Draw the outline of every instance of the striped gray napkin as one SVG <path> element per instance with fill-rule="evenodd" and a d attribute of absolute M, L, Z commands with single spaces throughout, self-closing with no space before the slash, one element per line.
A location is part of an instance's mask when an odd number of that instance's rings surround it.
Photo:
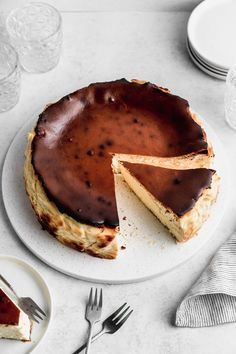
<path fill-rule="evenodd" d="M 215 255 L 206 270 L 202 273 L 200 277 L 183 300 L 177 309 L 175 325 L 182 327 L 197 327 L 212 326 L 229 322 L 236 322 L 236 231 L 220 248 Z"/>

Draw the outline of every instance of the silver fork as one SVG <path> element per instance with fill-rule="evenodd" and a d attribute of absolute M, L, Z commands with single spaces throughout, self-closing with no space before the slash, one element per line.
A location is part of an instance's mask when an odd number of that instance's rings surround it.
<path fill-rule="evenodd" d="M 100 289 L 100 293 L 99 302 L 98 304 L 97 293 L 97 289 L 96 287 L 94 301 L 93 298 L 93 288 L 91 288 L 88 302 L 86 308 L 85 318 L 89 323 L 89 333 L 87 341 L 86 354 L 88 354 L 89 353 L 92 335 L 93 325 L 100 320 L 101 316 L 103 299 L 102 298 L 102 289 Z"/>
<path fill-rule="evenodd" d="M 0 274 L 0 278 L 5 285 L 11 290 L 16 297 L 18 302 L 19 307 L 27 314 L 32 321 L 39 323 L 38 318 L 42 320 L 43 320 L 43 317 L 40 316 L 40 314 L 46 317 L 47 316 L 43 310 L 34 302 L 34 300 L 28 297 L 19 297 L 16 292 L 7 280 Z"/>
<path fill-rule="evenodd" d="M 130 308 L 130 306 L 128 306 L 125 310 L 124 308 L 127 304 L 125 303 L 107 318 L 103 321 L 102 326 L 102 330 L 94 336 L 92 337 L 91 342 L 93 342 L 105 333 L 112 334 L 114 333 L 121 328 L 121 327 L 127 320 L 133 311 L 134 310 L 130 310 L 127 314 L 127 312 Z M 72 354 L 77 354 L 84 350 L 86 347 L 86 343 L 79 348 Z"/>

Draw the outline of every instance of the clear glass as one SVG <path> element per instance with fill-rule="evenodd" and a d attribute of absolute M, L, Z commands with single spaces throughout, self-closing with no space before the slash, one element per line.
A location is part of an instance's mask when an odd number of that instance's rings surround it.
<path fill-rule="evenodd" d="M 232 128 L 236 130 L 236 66 L 232 68 L 228 72 L 226 80 L 225 103 L 225 118 L 227 122 Z"/>
<path fill-rule="evenodd" d="M 62 22 L 60 13 L 53 7 L 47 4 L 35 2 L 14 10 L 9 15 L 6 22 L 7 30 L 9 34 L 11 42 L 19 54 L 19 59 L 22 66 L 27 72 L 47 72 L 56 66 L 60 57 L 62 41 Z"/>
<path fill-rule="evenodd" d="M 5 18 L 4 14 L 0 11 L 0 41 L 3 42 L 1 41 L 5 42 L 9 42 L 9 38 L 6 28 L 5 22 Z"/>
<path fill-rule="evenodd" d="M 4 42 L 0 42 L 0 112 L 6 111 L 14 107 L 18 101 L 20 93 L 20 72 L 19 65 L 18 56 L 16 52 L 12 46 Z"/>

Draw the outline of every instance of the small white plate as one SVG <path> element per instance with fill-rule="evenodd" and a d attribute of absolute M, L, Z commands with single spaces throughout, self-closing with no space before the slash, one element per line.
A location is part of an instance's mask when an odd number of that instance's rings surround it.
<path fill-rule="evenodd" d="M 204 72 L 213 77 L 225 81 L 227 75 L 220 72 L 210 67 L 205 63 L 200 60 L 195 54 L 189 43 L 188 44 L 188 40 L 186 44 L 189 55 L 194 64 Z"/>
<path fill-rule="evenodd" d="M 189 19 L 187 31 L 189 40 L 196 52 L 210 64 L 220 69 L 227 70 L 236 63 L 236 48 L 235 44 L 236 22 L 236 0 L 205 0 L 198 5 L 193 11 Z"/>
<path fill-rule="evenodd" d="M 5 255 L 0 255 L 0 272 L 9 282 L 13 287 L 18 295 L 24 297 L 31 297 L 44 311 L 48 316 L 38 324 L 34 322 L 32 331 L 31 342 L 23 342 L 14 340 L 0 339 L 0 354 L 24 354 L 32 353 L 34 349 L 38 346 L 42 339 L 45 335 L 50 323 L 52 315 L 52 301 L 50 293 L 46 283 L 40 274 L 30 265 L 24 261 L 18 258 Z M 0 282 L 1 287 L 6 289 L 4 284 Z"/>
<path fill-rule="evenodd" d="M 206 61 L 196 52 L 194 48 L 191 44 L 188 38 L 187 40 L 187 44 L 189 47 L 189 48 L 193 54 L 196 59 L 197 59 L 205 66 L 211 70 L 220 73 L 222 75 L 223 75 L 227 76 L 228 70 L 224 70 L 216 67 L 210 64 Z"/>
<path fill-rule="evenodd" d="M 39 258 L 52 267 L 68 275 L 84 280 L 109 283 L 128 283 L 145 280 L 169 271 L 192 257 L 213 235 L 223 216 L 222 206 L 226 204 L 228 197 L 228 174 L 227 157 L 221 144 L 213 130 L 205 123 L 208 136 L 213 145 L 215 153 L 215 167 L 221 178 L 221 187 L 217 202 L 212 208 L 210 217 L 201 229 L 198 235 L 191 240 L 183 244 L 177 244 L 171 235 L 130 190 L 123 181 L 117 178 L 116 193 L 121 231 L 118 239 L 121 245 L 127 246 L 125 250 L 120 250 L 118 258 L 114 260 L 107 260 L 95 258 L 83 253 L 78 252 L 63 245 L 41 228 L 33 211 L 25 191 L 23 175 L 24 153 L 26 142 L 27 134 L 35 124 L 35 121 L 28 121 L 18 133 L 14 139 L 8 151 L 3 168 L 2 179 L 2 190 L 5 207 L 10 220 L 17 234 L 27 247 Z"/>
<path fill-rule="evenodd" d="M 196 50 L 192 44 L 191 43 L 189 38 L 188 37 L 188 42 L 191 49 L 193 51 L 195 56 L 202 62 L 213 69 L 221 72 L 222 73 L 226 74 L 227 75 L 229 69 L 220 67 L 221 66 L 215 66 L 214 63 L 211 62 L 207 60 L 198 52 Z"/>

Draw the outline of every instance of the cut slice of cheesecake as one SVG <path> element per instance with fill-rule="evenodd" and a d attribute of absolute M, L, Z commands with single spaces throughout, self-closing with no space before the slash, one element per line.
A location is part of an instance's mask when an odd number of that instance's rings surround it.
<path fill-rule="evenodd" d="M 24 341 L 31 341 L 31 322 L 29 318 L 26 313 L 22 311 L 16 303 L 10 296 L 10 295 L 5 293 L 1 287 L 0 290 L 0 338 L 14 339 Z"/>
<path fill-rule="evenodd" d="M 120 163 L 119 169 L 124 179 L 133 191 L 152 212 L 169 230 L 172 234 L 179 242 L 183 242 L 189 239 L 195 235 L 201 227 L 205 220 L 208 218 L 211 204 L 215 202 L 219 187 L 219 178 L 214 170 L 204 168 L 184 170 L 177 170 L 140 164 L 135 164 L 127 162 Z"/>

